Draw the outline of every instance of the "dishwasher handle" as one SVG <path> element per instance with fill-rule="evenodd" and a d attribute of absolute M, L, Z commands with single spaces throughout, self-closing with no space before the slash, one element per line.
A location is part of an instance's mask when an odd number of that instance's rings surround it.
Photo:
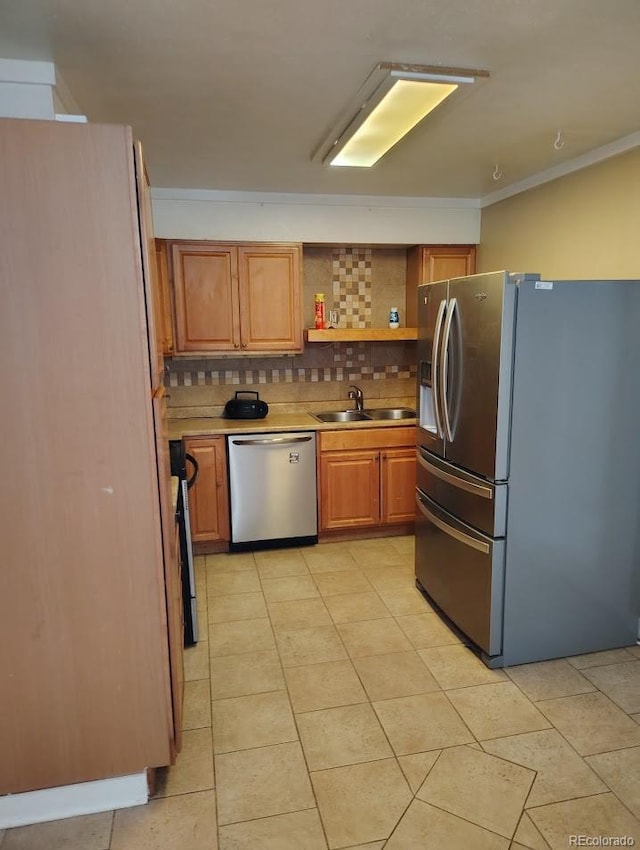
<path fill-rule="evenodd" d="M 232 439 L 233 445 L 246 445 L 250 446 L 263 445 L 271 445 L 276 444 L 283 445 L 307 442 L 313 439 L 313 436 L 308 436 L 294 437 L 280 437 L 251 439 Z"/>

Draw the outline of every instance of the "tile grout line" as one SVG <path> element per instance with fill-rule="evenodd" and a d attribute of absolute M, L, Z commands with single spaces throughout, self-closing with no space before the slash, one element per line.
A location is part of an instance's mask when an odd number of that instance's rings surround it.
<path fill-rule="evenodd" d="M 303 756 L 307 770 L 307 774 L 310 776 L 314 771 L 311 771 L 309 768 L 304 751 L 304 749 L 301 744 L 300 732 L 298 724 L 297 717 L 296 713 L 293 711 L 293 707 L 291 701 L 291 697 L 288 684 L 284 676 L 285 688 L 287 692 L 288 696 L 289 704 L 292 711 L 292 715 L 297 732 Z M 347 658 L 355 671 L 358 679 L 363 686 L 364 684 L 357 669 L 353 663 L 353 658 L 347 650 L 341 635 L 337 628 L 339 624 L 335 622 L 333 617 L 330 612 L 328 612 L 331 619 L 333 621 L 332 624 L 335 630 L 338 634 L 343 647 L 346 651 Z M 267 603 L 267 610 L 268 618 L 270 622 L 271 630 L 275 642 L 277 653 L 280 663 L 280 669 L 284 674 L 284 669 L 282 666 L 282 661 L 278 647 L 275 630 L 270 610 Z M 514 680 L 509 677 L 509 681 L 516 686 L 517 689 L 526 700 L 536 707 L 536 702 L 544 702 L 547 700 L 539 700 L 537 701 L 533 700 L 525 693 L 522 690 Z M 326 600 L 325 595 L 322 594 L 315 579 L 315 574 L 308 572 L 314 580 L 313 583 L 317 588 L 319 593 L 319 597 L 312 597 L 315 599 L 319 599 L 323 604 L 324 610 L 327 610 Z M 512 763 L 526 768 L 531 771 L 534 775 L 529 792 L 527 796 L 527 800 L 529 798 L 535 779 L 538 775 L 538 772 L 531 768 L 526 765 L 522 765 L 518 762 L 512 762 Z M 383 599 L 380 597 L 380 593 L 378 588 L 373 585 L 370 592 L 375 592 L 377 597 L 386 610 L 386 606 Z M 392 617 L 383 619 L 389 619 L 391 618 L 395 620 L 400 629 L 404 632 L 401 625 L 397 619 L 400 615 L 389 612 Z M 397 764 L 399 765 L 398 758 L 395 754 L 392 746 L 391 748 L 390 742 L 383 727 L 381 727 L 386 739 L 390 746 L 391 752 L 393 752 Z M 613 703 L 622 711 L 629 716 L 629 712 L 626 711 L 613 700 L 605 694 L 603 694 L 609 701 Z M 368 704 L 372 706 L 372 702 L 365 688 L 364 690 L 366 697 L 366 702 L 362 703 L 354 703 L 357 704 Z M 627 811 L 626 807 L 611 788 L 609 791 L 601 792 L 602 793 L 610 793 L 619 800 L 619 801 Z M 478 743 L 481 748 L 482 752 L 486 752 L 482 744 L 477 737 L 470 732 L 474 740 Z M 557 732 L 565 740 L 566 740 L 560 731 L 551 723 L 550 728 Z M 523 807 L 518 823 L 519 824 L 523 817 L 525 813 L 529 811 Z M 258 575 L 263 592 L 264 596 L 264 586 L 259 572 L 258 570 Z M 588 693 L 602 692 L 598 687 L 594 685 L 595 690 L 589 691 Z M 369 763 L 376 761 L 381 759 L 373 759 L 366 762 L 356 762 L 356 764 Z M 509 737 L 514 737 L 518 735 L 524 733 L 514 733 L 514 735 L 503 736 L 499 736 L 500 738 Z M 416 648 L 410 638 L 408 638 L 414 652 L 417 652 Z M 362 565 L 358 562 L 357 564 L 359 572 L 363 572 Z M 440 682 L 438 684 L 440 687 L 440 692 L 447 694 L 446 690 L 440 686 Z M 494 756 L 506 762 L 509 762 L 509 759 L 505 759 L 500 756 Z M 580 753 L 576 753 L 581 760 L 584 761 L 584 757 Z M 610 788 L 606 781 L 602 780 L 605 788 Z M 462 717 L 460 718 L 465 728 L 468 728 Z M 412 790 L 412 802 L 416 797 Z M 458 714 L 458 712 L 452 704 L 452 707 L 455 713 Z M 317 799 L 315 796 L 315 790 L 314 792 L 314 798 L 316 802 L 316 808 L 317 806 Z M 515 835 L 517 831 L 518 826 L 517 825 L 513 834 Z M 365 591 L 350 591 L 353 593 L 363 592 Z M 307 666 L 304 664 L 300 665 L 294 665 L 294 668 L 298 666 Z M 582 675 L 582 671 L 577 668 L 575 668 L 578 673 L 579 671 Z M 399 766 L 399 767 L 404 777 L 404 773 L 401 767 Z M 614 666 L 612 665 L 597 665 L 600 666 Z M 577 798 L 569 798 L 572 799 L 584 799 L 579 797 Z M 295 600 L 281 600 L 284 601 L 297 601 Z M 480 827 L 478 824 L 474 824 L 477 826 L 484 829 L 484 827 Z M 385 844 L 390 839 L 385 839 Z M 625 746 L 619 749 L 627 749 Z M 425 664 L 425 666 L 428 670 L 428 665 Z M 452 702 L 448 699 L 449 705 Z M 558 699 L 565 698 L 563 697 L 558 697 Z M 567 741 L 570 747 L 572 745 Z M 428 770 L 427 775 L 431 772 Z M 303 714 L 307 712 L 299 712 Z M 335 595 L 342 595 L 340 594 L 332 594 Z M 548 718 L 545 718 L 549 723 Z M 473 820 L 468 822 L 473 823 Z M 513 840 L 513 835 L 510 839 Z M 421 659 L 423 662 L 424 664 L 424 659 Z M 590 682 L 589 678 L 586 680 Z M 434 769 L 432 765 L 431 770 Z M 560 802 L 566 802 L 564 801 L 557 801 Z M 343 572 L 338 570 L 337 572 Z M 330 572 L 336 572 L 335 570 Z M 373 619 L 379 619 L 378 617 Z M 361 622 L 360 620 L 355 622 Z M 298 628 L 304 628 L 303 626 Z M 631 658 L 627 660 L 633 660 Z M 492 739 L 486 739 L 489 740 L 494 740 Z M 594 796 L 592 795 L 586 795 L 589 796 Z M 544 804 L 547 805 L 552 805 L 550 804 Z M 536 808 L 541 808 L 539 807 L 533 807 Z M 437 762 L 437 758 L 435 764 Z M 574 749 L 573 747 L 570 748 Z M 365 575 L 366 578 L 366 572 Z M 324 824 L 323 827 L 324 830 Z M 395 832 L 395 826 L 394 829 Z"/>
<path fill-rule="evenodd" d="M 333 621 L 333 627 L 338 635 L 349 662 L 362 688 L 366 698 L 366 702 L 358 703 L 354 703 L 357 705 L 368 705 L 372 711 L 379 728 L 387 743 L 393 759 L 410 793 L 410 799 L 402 813 L 400 814 L 396 823 L 391 832 L 386 838 L 382 839 L 384 848 L 400 823 L 406 812 L 413 802 L 417 799 L 416 794 L 411 787 L 399 761 L 399 757 L 395 751 L 389 738 L 386 730 L 382 724 L 373 704 L 361 675 L 357 667 L 354 663 L 354 658 L 350 653 L 348 649 L 333 617 L 329 611 L 329 615 Z M 294 718 L 300 739 L 301 748 L 310 779 L 313 772 L 319 772 L 310 770 L 300 735 L 299 727 L 296 715 L 291 705 Z M 415 647 L 402 628 L 395 615 L 389 611 L 390 618 L 375 618 L 378 619 L 393 619 L 396 625 L 406 637 L 412 647 L 412 651 L 420 658 Z M 370 764 L 376 761 L 388 761 L 390 757 L 386 756 L 376 759 L 369 759 L 363 762 L 357 762 L 353 764 Z M 375 593 L 378 599 L 386 610 L 388 610 L 376 587 L 371 584 L 371 592 Z M 315 579 L 315 574 L 311 574 L 321 598 L 324 603 L 324 597 Z M 362 569 L 362 565 L 356 560 L 357 568 L 357 572 L 362 573 L 368 581 L 368 578 Z M 437 762 L 440 757 L 442 749 L 434 763 L 425 775 L 425 779 Z M 327 846 L 329 846 L 328 837 L 321 816 L 320 819 L 327 842 Z M 312 780 L 311 783 L 319 815 L 320 811 Z M 373 622 L 376 620 L 366 620 L 362 621 L 358 620 L 357 622 Z M 336 767 L 348 767 L 354 765 L 340 765 Z M 316 709 L 318 711 L 331 710 L 329 709 Z M 300 714 L 312 713 L 314 712 L 300 712 Z M 354 570 L 343 571 L 346 572 L 354 572 Z M 331 571 L 332 574 L 341 571 Z M 336 768 L 326 768 L 326 770 L 331 770 Z M 364 656 L 362 657 L 376 657 L 374 656 Z M 376 841 L 381 839 L 373 839 Z"/>
<path fill-rule="evenodd" d="M 220 847 L 220 830 L 218 806 L 218 783 L 216 771 L 214 729 L 212 681 L 211 672 L 211 649 L 209 637 L 209 581 L 208 556 L 205 554 L 205 587 L 207 614 L 207 667 L 209 686 L 209 706 L 211 725 L 211 745 L 212 749 L 211 754 L 213 773 L 215 821 L 216 835 L 216 846 Z"/>
<path fill-rule="evenodd" d="M 599 796 L 608 793 L 613 795 L 627 811 L 631 811 L 628 808 L 609 784 L 586 760 L 586 756 L 579 752 L 569 739 L 543 713 L 540 709 L 538 709 L 543 716 L 551 723 L 551 730 L 555 731 L 585 765 L 591 769 L 591 770 L 606 787 L 607 791 L 559 800 L 526 809 L 526 803 L 531 794 L 535 780 L 532 784 L 523 807 L 523 814 L 534 809 L 541 809 L 551 805 L 556 805 L 568 802 L 582 800 L 588 797 L 595 796 Z M 600 693 L 619 709 L 625 711 L 620 707 L 597 687 L 595 691 L 590 691 L 577 694 L 573 694 L 534 701 L 523 690 L 510 676 L 509 679 L 526 699 L 536 707 L 538 703 L 545 702 L 551 702 L 562 699 L 566 699 L 575 696 L 580 696 L 592 693 Z M 502 738 L 517 737 L 522 734 L 532 734 L 530 733 L 513 733 L 515 734 L 495 738 L 483 739 L 487 741 L 494 740 L 501 740 Z M 603 753 L 591 754 L 589 755 L 600 755 L 627 749 L 630 747 L 621 747 L 614 750 L 608 750 Z M 519 762 L 511 762 L 517 765 L 527 767 Z M 582 673 L 581 669 L 573 667 L 577 672 Z M 478 741 L 484 752 L 486 752 L 482 743 Z M 539 771 L 535 771 L 537 779 Z M 634 813 L 630 812 L 633 817 L 636 817 Z M 600 665 L 603 666 L 616 666 L 614 665 Z M 533 825 L 540 831 L 536 824 Z M 551 731 L 549 730 L 537 730 L 540 731 Z M 618 663 L 626 663 L 626 659 L 625 662 L 615 662 Z M 508 758 L 503 760 L 510 761 Z"/>
<path fill-rule="evenodd" d="M 305 751 L 302 742 L 299 725 L 294 711 L 288 682 L 284 671 L 285 669 L 283 664 L 271 615 L 265 595 L 265 601 L 273 635 L 283 680 L 291 713 L 298 738 L 298 742 L 301 754 L 304 762 L 311 791 L 315 804 L 315 808 L 327 848 L 330 847 L 329 839 L 326 830 L 324 822 L 321 815 L 315 788 L 311 779 L 311 773 Z M 258 571 L 258 577 L 264 594 L 264 588 L 259 570 Z M 304 554 L 301 550 L 297 550 L 301 555 L 304 561 Z M 305 563 L 308 570 L 308 564 Z"/>
<path fill-rule="evenodd" d="M 111 820 L 109 833 L 109 837 L 106 850 L 110 850 L 113 841 L 115 822 L 115 818 L 116 812 L 115 810 L 111 812 Z M 0 849 L 3 843 L 3 839 L 0 839 Z"/>
<path fill-rule="evenodd" d="M 387 733 L 382 724 L 374 707 L 364 682 L 355 664 L 353 658 L 349 652 L 347 647 L 335 621 L 333 623 L 335 631 L 338 635 L 345 652 L 352 668 L 353 669 L 367 699 L 367 703 L 372 711 L 378 725 L 386 741 L 393 756 L 394 761 L 409 790 L 411 797 L 407 805 L 398 819 L 390 834 L 386 838 L 382 839 L 383 843 L 383 847 L 385 847 L 397 827 L 404 816 L 408 808 L 413 802 L 415 798 L 415 795 L 409 783 L 401 766 L 397 755 L 392 745 Z M 377 597 L 385 608 L 387 610 L 384 600 L 380 596 L 376 587 L 371 585 L 373 592 L 375 592 Z M 358 572 L 362 573 L 368 581 L 368 577 L 364 574 L 359 562 L 354 558 L 358 568 Z M 388 760 L 389 756 L 384 759 L 371 760 L 363 763 L 370 763 L 374 761 Z M 398 627 L 401 628 L 393 614 L 391 616 Z M 327 836 L 327 846 L 330 846 Z M 318 592 L 321 593 L 320 588 L 318 588 Z M 366 703 L 357 703 L 361 705 Z M 312 774 L 310 770 L 308 774 Z M 325 829 L 323 822 L 323 830 Z M 367 622 L 374 622 L 372 621 L 364 621 Z M 306 755 L 305 757 L 305 763 L 306 761 Z M 360 765 L 363 762 L 359 762 Z M 314 796 L 315 794 L 315 788 L 314 790 Z M 320 812 L 319 806 L 318 811 Z"/>

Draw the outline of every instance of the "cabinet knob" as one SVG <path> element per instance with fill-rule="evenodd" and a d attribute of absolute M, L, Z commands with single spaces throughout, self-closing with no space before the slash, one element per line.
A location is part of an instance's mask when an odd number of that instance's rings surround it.
<path fill-rule="evenodd" d="M 247 347 L 247 343 L 245 342 L 244 341 L 241 345 L 242 348 L 246 348 Z"/>
<path fill-rule="evenodd" d="M 239 343 L 235 343 L 234 346 L 235 350 L 236 349 L 240 348 L 240 344 Z"/>

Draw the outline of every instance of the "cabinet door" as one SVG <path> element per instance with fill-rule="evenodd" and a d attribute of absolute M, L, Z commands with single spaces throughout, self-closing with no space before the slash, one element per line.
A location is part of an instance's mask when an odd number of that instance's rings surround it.
<path fill-rule="evenodd" d="M 407 327 L 415 327 L 417 323 L 417 286 L 427 282 L 431 282 L 469 275 L 475 273 L 476 245 L 440 245 L 438 246 L 416 246 L 408 251 L 407 258 L 406 298 L 406 321 Z"/>
<path fill-rule="evenodd" d="M 475 246 L 460 245 L 462 246 L 443 246 L 427 247 L 423 249 L 422 260 L 422 277 L 424 282 L 441 280 L 469 275 L 475 273 Z"/>
<path fill-rule="evenodd" d="M 383 450 L 381 464 L 381 522 L 388 524 L 412 521 L 415 517 L 416 509 L 415 495 L 416 485 L 416 452 L 414 448 Z"/>
<path fill-rule="evenodd" d="M 198 464 L 198 476 L 194 485 L 189 491 L 189 503 L 191 527 L 191 537 L 194 542 L 229 541 L 229 510 L 227 480 L 227 467 L 225 438 L 220 436 L 209 438 L 197 438 L 185 440 L 186 451 L 194 457 Z"/>
<path fill-rule="evenodd" d="M 157 333 L 162 350 L 163 356 L 172 356 L 174 349 L 172 313 L 169 280 L 167 247 L 166 240 L 155 239 L 155 267 L 156 271 L 155 286 L 156 323 Z"/>
<path fill-rule="evenodd" d="M 369 526 L 377 525 L 380 521 L 379 486 L 379 451 L 359 451 L 327 452 L 320 455 L 320 524 L 321 530 Z"/>
<path fill-rule="evenodd" d="M 300 282 L 301 251 L 299 246 L 245 246 L 238 249 L 238 268 L 240 299 L 240 319 L 241 349 L 248 351 L 302 351 L 302 326 Z"/>
<path fill-rule="evenodd" d="M 237 279 L 237 249 L 233 246 L 208 243 L 176 243 L 171 243 L 176 322 L 176 352 L 187 352 L 226 351 L 240 348 L 240 333 Z"/>

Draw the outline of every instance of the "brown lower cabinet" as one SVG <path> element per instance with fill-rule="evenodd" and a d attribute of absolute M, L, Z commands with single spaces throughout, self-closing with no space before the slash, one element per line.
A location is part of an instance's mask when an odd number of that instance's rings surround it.
<path fill-rule="evenodd" d="M 415 449 L 415 427 L 395 427 L 319 432 L 319 465 L 320 531 L 329 531 L 364 528 L 409 523 L 415 519 L 416 454 Z"/>
<path fill-rule="evenodd" d="M 228 497 L 226 445 L 224 435 L 213 437 L 194 437 L 185 439 L 185 447 L 188 454 L 192 455 L 198 464 L 198 476 L 194 485 L 189 491 L 189 507 L 192 541 L 197 544 L 218 543 L 228 542 L 230 534 L 229 529 L 229 502 Z"/>

